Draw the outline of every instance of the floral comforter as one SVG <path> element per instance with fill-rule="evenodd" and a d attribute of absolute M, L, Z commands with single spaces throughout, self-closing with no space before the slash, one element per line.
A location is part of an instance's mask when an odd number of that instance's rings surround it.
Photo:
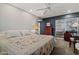
<path fill-rule="evenodd" d="M 41 35 L 37 35 L 33 34 L 35 35 L 30 35 L 21 37 L 9 38 L 1 40 L 0 41 L 0 46 L 5 52 L 6 50 L 8 54 L 11 55 L 11 54 L 14 55 L 45 55 L 50 54 L 53 49 L 55 44 L 54 37 L 53 36 Z"/>

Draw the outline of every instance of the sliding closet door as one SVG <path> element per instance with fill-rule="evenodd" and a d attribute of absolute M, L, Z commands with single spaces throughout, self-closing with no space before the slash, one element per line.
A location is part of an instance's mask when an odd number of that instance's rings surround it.
<path fill-rule="evenodd" d="M 55 25 L 56 29 L 55 33 L 57 33 L 54 35 L 58 36 L 62 36 L 63 37 L 64 32 L 67 31 L 76 31 L 79 36 L 79 18 L 65 18 L 67 19 L 62 19 L 56 20 L 56 27 Z"/>
<path fill-rule="evenodd" d="M 79 35 L 79 18 L 69 18 L 64 20 L 66 20 L 66 31 L 69 31 L 74 32 L 73 35 Z"/>
<path fill-rule="evenodd" d="M 55 32 L 56 33 L 55 36 L 60 36 L 58 37 L 62 36 L 63 38 L 63 34 L 65 30 L 65 20 L 61 19 L 57 20 L 56 19 L 55 25 L 56 23 L 55 28 L 56 29 Z"/>

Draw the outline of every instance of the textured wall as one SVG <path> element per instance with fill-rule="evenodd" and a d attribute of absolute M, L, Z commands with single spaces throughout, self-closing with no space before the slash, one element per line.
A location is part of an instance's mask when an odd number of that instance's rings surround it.
<path fill-rule="evenodd" d="M 14 30 L 27 29 L 32 29 L 32 25 L 36 18 L 31 15 L 24 12 L 20 10 L 8 5 L 9 4 L 0 4 L 0 31 L 9 30 Z"/>

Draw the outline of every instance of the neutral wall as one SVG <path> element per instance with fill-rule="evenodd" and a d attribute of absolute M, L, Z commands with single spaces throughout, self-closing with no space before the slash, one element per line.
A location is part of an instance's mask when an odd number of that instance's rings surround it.
<path fill-rule="evenodd" d="M 28 29 L 33 29 L 32 26 L 32 25 L 36 20 L 36 18 L 31 15 L 24 12 L 11 6 L 7 4 L 0 4 L 0 31 L 11 30 L 15 30 Z"/>

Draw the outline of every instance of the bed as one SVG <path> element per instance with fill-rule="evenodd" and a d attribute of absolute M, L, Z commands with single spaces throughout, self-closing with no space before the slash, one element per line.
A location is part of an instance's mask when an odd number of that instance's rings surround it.
<path fill-rule="evenodd" d="M 54 37 L 52 36 L 42 35 L 32 34 L 30 35 L 18 37 L 6 38 L 0 38 L 0 47 L 2 51 L 2 52 L 6 52 L 6 54 L 11 55 L 49 55 L 53 50 L 55 43 Z"/>

